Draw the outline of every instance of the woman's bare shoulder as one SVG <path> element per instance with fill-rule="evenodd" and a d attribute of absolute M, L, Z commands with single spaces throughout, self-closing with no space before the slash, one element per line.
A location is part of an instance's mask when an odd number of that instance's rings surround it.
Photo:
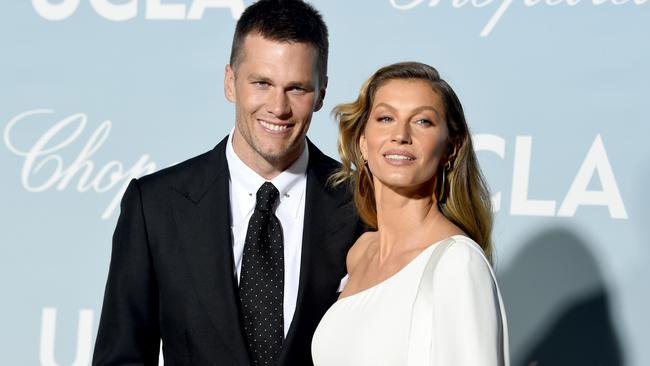
<path fill-rule="evenodd" d="M 377 232 L 366 232 L 360 236 L 350 249 L 347 254 L 346 261 L 347 270 L 349 274 L 353 273 L 358 264 L 367 253 L 368 247 L 376 240 Z"/>

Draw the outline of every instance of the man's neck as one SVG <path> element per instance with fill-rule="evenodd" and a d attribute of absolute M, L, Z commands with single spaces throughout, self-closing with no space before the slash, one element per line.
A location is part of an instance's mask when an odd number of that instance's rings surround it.
<path fill-rule="evenodd" d="M 306 143 L 303 143 L 301 147 L 291 152 L 289 152 L 280 158 L 274 159 L 270 159 L 261 155 L 251 147 L 240 137 L 235 134 L 233 135 L 232 142 L 233 150 L 239 159 L 256 173 L 265 179 L 269 181 L 276 177 L 291 166 L 300 156 L 306 147 Z"/>

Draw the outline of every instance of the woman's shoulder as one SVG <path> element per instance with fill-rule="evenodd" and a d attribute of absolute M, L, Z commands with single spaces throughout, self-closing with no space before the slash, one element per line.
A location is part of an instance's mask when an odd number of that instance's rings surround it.
<path fill-rule="evenodd" d="M 446 365 L 508 365 L 508 339 L 505 312 L 497 284 L 489 263 L 478 243 L 465 235 L 455 235 L 441 244 L 438 258 L 435 267 L 426 267 L 433 269 L 433 277 L 423 277 L 416 301 L 420 301 L 414 309 L 426 309 L 414 315 L 419 323 L 427 324 L 428 328 L 420 331 L 424 334 L 432 333 L 431 352 L 440 363 Z"/>
<path fill-rule="evenodd" d="M 468 276 L 473 277 L 477 275 L 484 276 L 492 273 L 491 266 L 480 245 L 470 238 L 464 235 L 453 235 L 449 240 L 443 249 L 437 266 L 436 273 L 444 273 L 455 276 L 460 276 L 464 277 Z"/>
<path fill-rule="evenodd" d="M 462 235 L 454 235 L 450 237 L 450 244 L 448 250 L 455 252 L 466 253 L 466 255 L 470 255 L 474 256 L 477 255 L 487 260 L 483 251 L 483 250 L 479 244 L 471 238 L 466 235 L 460 234 Z"/>
<path fill-rule="evenodd" d="M 377 232 L 365 232 L 359 237 L 349 250 L 347 254 L 346 261 L 346 265 L 348 273 L 352 273 L 357 265 L 365 254 L 369 246 L 376 238 Z"/>

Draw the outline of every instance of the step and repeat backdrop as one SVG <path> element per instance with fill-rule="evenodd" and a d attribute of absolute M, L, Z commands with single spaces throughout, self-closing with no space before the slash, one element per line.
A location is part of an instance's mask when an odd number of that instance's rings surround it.
<path fill-rule="evenodd" d="M 323 110 L 315 115 L 308 136 L 327 153 L 336 157 L 336 125 L 329 113 L 335 104 L 355 99 L 361 83 L 379 66 L 411 59 L 434 65 L 457 92 L 464 105 L 482 167 L 490 183 L 496 214 L 496 267 L 509 317 L 511 350 L 513 365 L 650 365 L 650 283 L 650 196 L 647 192 L 650 172 L 650 5 L 647 0 L 313 0 L 329 25 L 331 47 L 328 91 Z M 90 365 L 109 261 L 112 234 L 119 211 L 119 200 L 129 180 L 161 169 L 212 148 L 233 126 L 234 108 L 223 96 L 223 76 L 236 20 L 251 0 L 1 0 L 0 5 L 0 160 L 1 166 L 0 249 L 0 365 Z"/>

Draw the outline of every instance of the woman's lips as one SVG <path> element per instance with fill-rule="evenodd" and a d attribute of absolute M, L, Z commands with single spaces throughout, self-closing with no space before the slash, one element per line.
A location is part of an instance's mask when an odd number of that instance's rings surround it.
<path fill-rule="evenodd" d="M 406 165 L 411 163 L 416 160 L 415 156 L 409 152 L 405 151 L 396 151 L 388 151 L 383 154 L 384 158 L 390 163 L 394 165 Z"/>

